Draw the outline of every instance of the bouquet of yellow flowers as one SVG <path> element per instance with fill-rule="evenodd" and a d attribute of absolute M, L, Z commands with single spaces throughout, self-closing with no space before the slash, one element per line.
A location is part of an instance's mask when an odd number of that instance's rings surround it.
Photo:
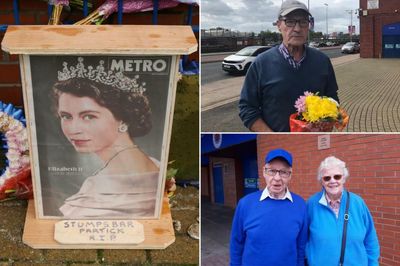
<path fill-rule="evenodd" d="M 304 95 L 300 96 L 296 101 L 295 106 L 298 111 L 290 116 L 290 128 L 291 132 L 331 132 L 335 126 L 340 132 L 348 123 L 349 118 L 346 112 L 341 108 L 339 106 L 338 102 L 331 98 L 323 96 L 306 91 Z"/>

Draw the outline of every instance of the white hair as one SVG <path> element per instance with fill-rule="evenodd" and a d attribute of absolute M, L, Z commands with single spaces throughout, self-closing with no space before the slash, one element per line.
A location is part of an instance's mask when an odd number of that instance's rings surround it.
<path fill-rule="evenodd" d="M 349 172 L 346 166 L 346 163 L 337 158 L 333 156 L 330 156 L 326 158 L 320 163 L 320 165 L 318 169 L 317 177 L 318 181 L 320 181 L 322 177 L 322 171 L 325 170 L 335 167 L 342 169 L 344 179 L 347 180 L 348 176 L 349 176 Z"/>

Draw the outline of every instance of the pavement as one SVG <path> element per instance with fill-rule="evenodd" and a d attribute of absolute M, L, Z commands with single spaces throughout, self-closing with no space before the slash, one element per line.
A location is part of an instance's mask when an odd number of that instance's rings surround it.
<path fill-rule="evenodd" d="M 222 205 L 212 204 L 206 200 L 202 200 L 201 205 L 201 266 L 218 266 L 229 265 L 229 245 L 232 219 L 234 214 L 234 209 Z"/>
<path fill-rule="evenodd" d="M 343 131 L 352 132 L 400 132 L 400 59 L 369 59 L 360 58 L 358 54 L 353 54 L 331 59 L 335 72 L 339 88 L 338 94 L 342 107 L 346 110 L 350 117 L 348 127 Z M 201 93 L 202 123 L 202 131 L 223 131 L 227 132 L 234 131 L 249 131 L 241 125 L 238 115 L 237 103 L 244 77 L 236 77 L 228 79 L 222 80 L 203 85 Z M 217 57 L 214 54 L 212 58 Z"/>
<path fill-rule="evenodd" d="M 178 186 L 175 197 L 170 200 L 171 207 L 172 219 L 181 221 L 181 228 L 179 231 L 175 230 L 176 241 L 164 250 L 121 250 L 103 249 L 81 250 L 77 249 L 57 250 L 33 249 L 22 243 L 22 236 L 24 228 L 24 222 L 26 214 L 27 202 L 23 200 L 14 200 L 0 203 L 0 266 L 11 266 L 34 265 L 42 266 L 53 265 L 83 266 L 100 265 L 199 265 L 199 241 L 190 237 L 187 233 L 187 230 L 190 225 L 197 222 L 196 218 L 199 216 L 199 189 L 192 187 L 183 188 Z"/>

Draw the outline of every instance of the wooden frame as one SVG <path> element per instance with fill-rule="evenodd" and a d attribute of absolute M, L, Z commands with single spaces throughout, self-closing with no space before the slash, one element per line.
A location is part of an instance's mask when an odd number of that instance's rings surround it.
<path fill-rule="evenodd" d="M 125 149 L 120 149 L 100 168 L 86 158 L 84 163 L 73 168 L 74 164 L 53 166 L 51 161 L 58 153 L 50 151 L 55 142 L 49 140 L 53 137 L 48 131 L 47 122 L 51 120 L 48 115 L 51 109 L 45 103 L 54 83 L 65 81 L 59 76 L 67 69 L 66 79 L 75 78 L 72 74 L 79 65 L 83 61 L 85 74 L 89 65 L 95 69 L 105 66 L 105 77 L 117 76 L 116 72 L 121 72 L 126 77 L 146 87 L 140 94 L 149 92 L 148 101 L 157 118 L 153 122 L 157 127 L 148 139 L 133 145 L 131 149 L 138 147 L 146 154 L 160 162 L 159 166 L 154 213 L 143 215 L 131 213 L 127 216 L 119 215 L 111 215 L 112 219 L 120 218 L 131 219 L 157 219 L 155 223 L 165 221 L 165 214 L 161 214 L 163 197 L 173 116 L 179 60 L 179 55 L 191 53 L 197 51 L 197 42 L 190 27 L 186 26 L 150 26 L 112 25 L 108 26 L 9 26 L 2 43 L 2 49 L 7 52 L 20 55 L 21 76 L 31 152 L 32 172 L 34 187 L 36 218 L 32 216 L 33 207 L 29 207 L 27 226 L 33 220 L 48 227 L 54 219 L 64 218 L 64 216 L 55 214 L 53 207 L 48 208 L 48 202 L 57 197 L 44 198 L 44 183 L 51 192 L 55 185 L 48 181 L 55 177 L 48 173 L 52 169 L 65 169 L 60 172 L 78 176 L 84 176 L 83 172 L 90 172 L 95 168 L 103 171 L 114 157 Z M 61 122 L 62 131 L 75 149 L 87 140 L 71 140 Z M 64 156 L 68 152 L 61 146 L 57 147 L 59 157 L 68 162 Z M 111 217 L 101 213 L 91 217 L 94 219 L 106 219 Z M 66 218 L 77 219 L 86 214 L 86 208 L 82 213 Z M 61 95 L 57 103 L 57 114 L 64 118 L 60 111 Z M 41 222 L 41 219 L 52 219 L 48 222 Z M 120 125 L 125 122 L 121 118 Z M 89 79 L 89 74 L 83 77 Z M 145 225 L 148 220 L 143 220 Z"/>

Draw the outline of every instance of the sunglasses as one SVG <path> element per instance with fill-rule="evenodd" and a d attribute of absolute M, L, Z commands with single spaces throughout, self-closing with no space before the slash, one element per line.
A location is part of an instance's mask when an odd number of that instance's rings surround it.
<path fill-rule="evenodd" d="M 332 176 L 324 176 L 322 177 L 323 181 L 328 182 L 331 180 Z M 337 181 L 339 181 L 342 177 L 342 175 L 334 175 L 333 178 L 334 179 Z"/>

